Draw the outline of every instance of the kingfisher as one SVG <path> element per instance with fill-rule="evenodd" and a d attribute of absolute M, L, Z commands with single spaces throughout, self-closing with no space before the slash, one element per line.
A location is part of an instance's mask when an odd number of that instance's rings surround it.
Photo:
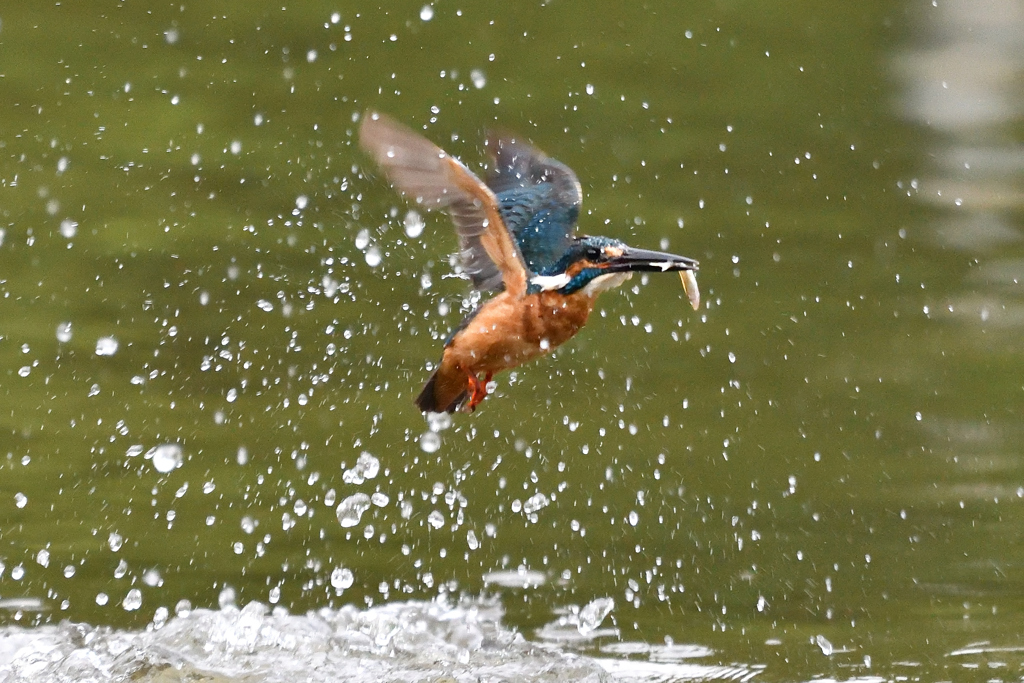
<path fill-rule="evenodd" d="M 693 309 L 699 310 L 699 295 L 695 275 L 699 262 L 684 256 L 635 248 L 613 238 L 575 234 L 582 198 L 581 186 L 573 170 L 522 140 L 506 135 L 487 135 L 486 147 L 493 161 L 486 182 L 425 137 L 381 113 L 368 112 L 363 116 L 359 137 L 361 146 L 376 162 L 397 191 L 426 210 L 447 210 L 455 226 L 459 243 L 458 262 L 462 272 L 479 292 L 497 292 L 467 315 L 446 340 L 441 358 L 414 403 L 424 412 L 472 412 L 486 396 L 493 375 L 549 353 L 570 339 L 585 325 L 599 294 L 623 284 L 635 272 L 678 272 Z"/>

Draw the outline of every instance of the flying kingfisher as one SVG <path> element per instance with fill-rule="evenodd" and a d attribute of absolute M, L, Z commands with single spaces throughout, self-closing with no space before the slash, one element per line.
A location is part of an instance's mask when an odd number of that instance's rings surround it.
<path fill-rule="evenodd" d="M 447 209 L 459 237 L 459 264 L 476 290 L 499 292 L 470 313 L 448 337 L 440 361 L 415 402 L 423 412 L 453 412 L 464 406 L 471 413 L 487 394 L 487 387 L 494 375 L 552 351 L 575 335 L 585 324 L 599 293 L 621 285 L 635 272 L 678 271 L 694 311 L 699 308 L 699 292 L 694 274 L 699 262 L 683 256 L 634 248 L 612 238 L 574 234 L 583 194 L 574 171 L 529 144 L 513 137 L 489 135 L 486 146 L 494 161 L 486 183 L 429 140 L 383 114 L 368 112 L 361 123 L 360 144 L 374 159 L 397 190 L 426 209 Z"/>

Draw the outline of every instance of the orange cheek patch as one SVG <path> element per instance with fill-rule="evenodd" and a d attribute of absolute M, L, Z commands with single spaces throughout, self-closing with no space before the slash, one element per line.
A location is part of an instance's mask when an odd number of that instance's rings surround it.
<path fill-rule="evenodd" d="M 570 278 L 578 274 L 583 270 L 589 268 L 601 268 L 603 266 L 585 260 L 573 263 L 566 269 L 566 274 L 570 276 Z"/>

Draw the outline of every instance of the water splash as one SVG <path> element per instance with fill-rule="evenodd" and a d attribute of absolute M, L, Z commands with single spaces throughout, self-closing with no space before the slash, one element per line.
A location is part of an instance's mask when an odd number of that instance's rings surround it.
<path fill-rule="evenodd" d="M 604 680 L 601 667 L 593 660 L 536 646 L 500 625 L 501 609 L 494 602 L 475 600 L 453 605 L 440 598 L 432 602 L 394 603 L 362 611 L 352 606 L 295 615 L 254 602 L 241 609 L 230 605 L 219 610 L 185 609 L 172 618 L 164 607 L 148 630 L 135 632 L 68 623 L 28 630 L 17 628 L 0 629 L 0 679 L 13 683 L 129 679 L 137 681 L 159 681 L 171 670 L 175 679 L 259 680 L 274 683 L 334 681 L 342 671 L 347 681 L 485 679 L 496 683 L 526 680 L 558 682 Z"/>

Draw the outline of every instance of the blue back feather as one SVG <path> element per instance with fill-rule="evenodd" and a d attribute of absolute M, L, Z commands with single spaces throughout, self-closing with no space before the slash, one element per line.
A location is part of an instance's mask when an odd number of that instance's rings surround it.
<path fill-rule="evenodd" d="M 527 266 L 531 272 L 543 275 L 549 274 L 573 243 L 573 232 L 578 215 L 579 207 L 563 204 L 550 183 L 543 183 L 527 187 L 515 187 L 497 194 L 500 214 L 516 240 Z"/>

